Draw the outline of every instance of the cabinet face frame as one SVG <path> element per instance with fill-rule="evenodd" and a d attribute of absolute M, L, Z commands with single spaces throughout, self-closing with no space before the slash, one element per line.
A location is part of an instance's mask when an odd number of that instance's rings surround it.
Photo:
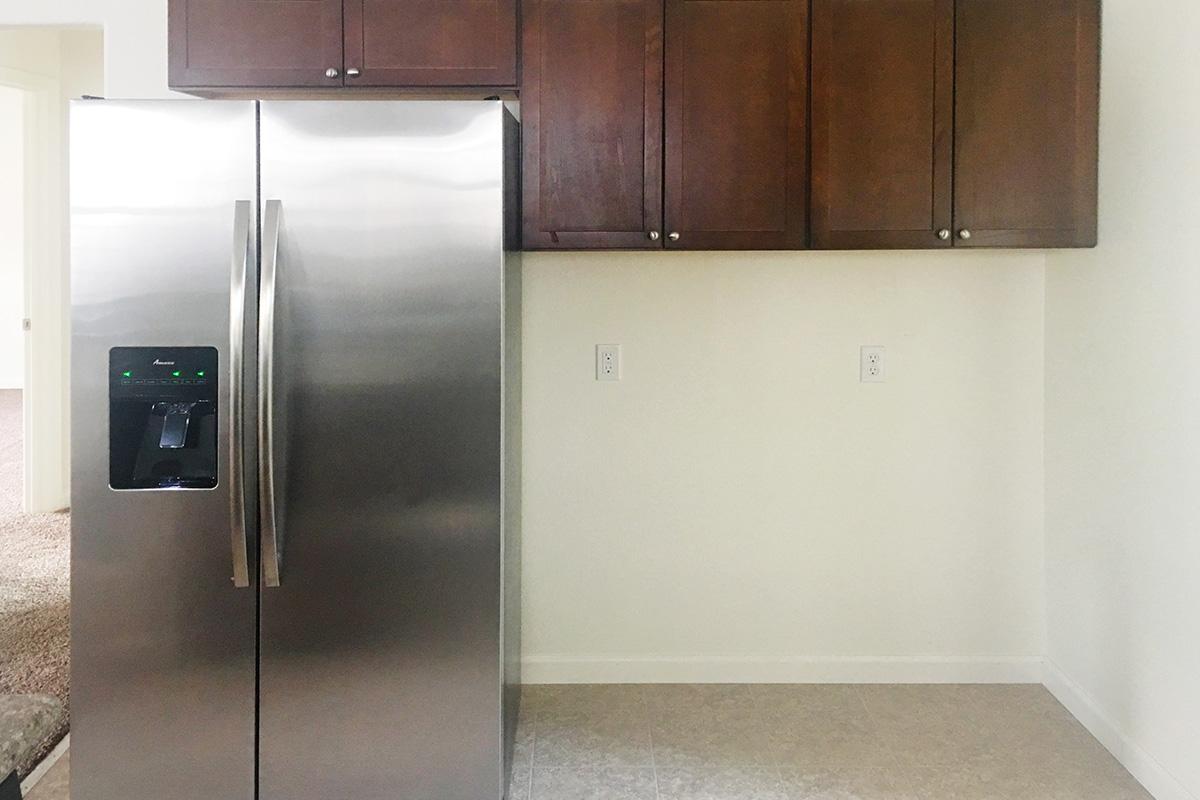
<path fill-rule="evenodd" d="M 549 109 L 545 106 L 543 27 L 543 14 L 550 3 L 561 3 L 565 0 L 525 0 L 522 6 L 521 86 L 523 247 L 527 250 L 551 249 L 662 249 L 665 237 L 662 233 L 662 174 L 663 8 L 661 0 L 641 0 L 644 39 L 642 131 L 642 190 L 639 228 L 616 230 L 576 229 L 550 230 L 543 221 L 543 130 L 556 113 L 572 113 L 575 108 Z M 599 3 L 608 0 L 569 0 L 573 2 Z"/>
<path fill-rule="evenodd" d="M 665 205 L 664 228 L 667 249 L 726 250 L 806 249 L 808 234 L 808 146 L 807 137 L 809 53 L 808 0 L 771 0 L 784 6 L 787 50 L 786 153 L 782 155 L 786 171 L 782 228 L 773 230 L 729 230 L 688 228 L 684 203 L 686 172 L 691 165 L 686 163 L 684 107 L 688 50 L 686 41 L 688 6 L 693 3 L 728 3 L 732 5 L 755 0 L 666 0 L 666 34 L 664 110 L 664 191 Z M 679 234 L 677 242 L 670 238 L 672 234 Z M 739 120 L 728 120 L 728 124 L 737 124 Z M 707 80 L 722 77 L 708 75 Z"/>
<path fill-rule="evenodd" d="M 312 67 L 296 68 L 248 67 L 204 68 L 189 66 L 190 37 L 195 32 L 188 29 L 189 9 L 193 0 L 168 0 L 168 86 L 175 89 L 224 88 L 308 88 L 313 87 L 340 88 L 343 84 L 343 13 L 342 0 L 305 0 L 303 5 L 318 7 L 321 23 L 319 39 L 322 43 L 320 63 Z M 326 69 L 335 68 L 339 73 L 333 78 L 326 76 Z"/>
<path fill-rule="evenodd" d="M 955 247 L 1038 248 L 1082 248 L 1095 246 L 1097 239 L 1100 0 L 1012 0 L 994 8 L 990 0 L 956 0 L 956 28 L 955 233 Z M 1017 58 L 1037 59 L 1049 70 L 1053 59 L 1064 51 L 1058 48 L 1038 48 L 1022 42 L 1012 42 L 1005 32 L 994 30 L 988 15 L 1004 12 L 1006 23 L 1024 20 L 1042 21 L 1052 14 L 1062 15 L 1068 6 L 1070 27 L 1074 30 L 1073 136 L 1070 144 L 1072 173 L 1069 199 L 1059 207 L 1070 213 L 1070 224 L 1041 227 L 1005 226 L 980 227 L 979 222 L 990 214 L 1000 215 L 988 205 L 988 192 L 968 192 L 963 185 L 973 181 L 971 153 L 989 150 L 988 141 L 1011 136 L 1008 127 L 990 126 L 984 129 L 975 123 L 975 113 L 991 101 L 990 93 L 975 91 L 967 73 L 973 59 L 982 57 L 971 49 L 974 44 L 981 49 L 1012 44 L 1012 52 Z M 1025 185 L 1012 194 L 1030 197 L 1055 191 L 1048 178 L 1039 174 L 1025 174 Z M 980 74 L 991 73 L 998 65 L 986 62 Z M 1034 97 L 1024 97 L 1028 105 L 1045 106 Z M 970 238 L 962 238 L 961 231 L 970 231 Z"/>
<path fill-rule="evenodd" d="M 346 69 L 359 69 L 358 76 L 346 76 L 345 86 L 400 87 L 472 86 L 505 88 L 516 87 L 517 81 L 518 1 L 514 0 L 490 0 L 496 11 L 497 27 L 493 32 L 496 61 L 493 67 L 449 68 L 427 66 L 389 67 L 374 67 L 366 50 L 368 18 L 366 11 L 367 0 L 344 0 L 345 58 Z M 487 31 L 473 31 L 477 35 Z"/>
<path fill-rule="evenodd" d="M 955 53 L 955 0 L 927 0 L 931 14 L 933 45 L 929 67 L 931 78 L 931 128 L 929 145 L 931 182 L 928 196 L 931 215 L 926 226 L 909 229 L 898 228 L 855 230 L 835 227 L 832 207 L 839 179 L 833 159 L 835 133 L 831 131 L 837 82 L 833 73 L 838 45 L 834 21 L 839 6 L 862 6 L 861 0 L 812 0 L 812 39 L 811 112 L 809 121 L 811 136 L 811 219 L 812 247 L 819 249 L 870 249 L 947 248 L 954 245 L 953 237 L 939 238 L 939 231 L 953 232 L 953 160 Z M 888 181 L 889 175 L 881 174 L 869 178 Z"/>

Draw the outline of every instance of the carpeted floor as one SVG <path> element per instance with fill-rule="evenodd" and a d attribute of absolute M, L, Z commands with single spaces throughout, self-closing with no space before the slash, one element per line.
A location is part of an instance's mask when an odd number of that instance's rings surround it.
<path fill-rule="evenodd" d="M 58 697 L 67 707 L 69 695 L 69 553 L 70 539 L 69 514 L 63 513 L 28 515 L 21 511 L 22 477 L 21 391 L 0 389 L 0 694 L 49 694 Z M 64 717 L 60 728 L 36 757 L 47 753 L 67 731 L 68 719 Z"/>

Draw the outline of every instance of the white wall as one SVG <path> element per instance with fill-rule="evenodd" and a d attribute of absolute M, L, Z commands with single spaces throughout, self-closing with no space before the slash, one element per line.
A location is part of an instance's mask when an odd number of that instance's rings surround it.
<path fill-rule="evenodd" d="M 6 1 L 0 8 L 0 26 L 98 26 L 103 28 L 104 76 L 105 94 L 113 97 L 142 98 L 171 96 L 166 87 L 167 54 L 166 47 L 167 4 L 164 0 L 39 0 L 35 2 Z"/>
<path fill-rule="evenodd" d="M 24 381 L 24 334 L 21 326 L 25 311 L 24 278 L 24 95 L 20 91 L 0 86 L 0 389 L 21 388 Z"/>
<path fill-rule="evenodd" d="M 1042 557 L 1042 320 L 1044 256 L 1038 253 L 901 255 L 767 254 L 534 254 L 526 257 L 525 448 L 525 645 L 528 679 L 1026 679 L 1043 650 Z M 107 96 L 166 97 L 166 4 L 160 0 L 45 0 L 0 11 L 0 24 L 104 24 Z M 858 346 L 883 343 L 892 357 L 892 380 L 881 387 L 857 384 Z M 592 381 L 592 347 L 602 341 L 624 345 L 626 378 L 617 385 Z"/>
<path fill-rule="evenodd" d="M 63 97 L 68 100 L 85 95 L 101 95 L 104 90 L 104 33 L 99 29 L 84 29 L 58 30 L 59 46 L 59 76 Z"/>
<path fill-rule="evenodd" d="M 1052 684 L 1081 717 L 1087 718 L 1161 800 L 1200 797 L 1200 372 L 1200 92 L 1200 5 L 1190 0 L 1105 3 L 1101 143 L 1101 242 L 1097 251 L 1051 255 L 1047 266 L 1046 425 L 1048 608 Z"/>

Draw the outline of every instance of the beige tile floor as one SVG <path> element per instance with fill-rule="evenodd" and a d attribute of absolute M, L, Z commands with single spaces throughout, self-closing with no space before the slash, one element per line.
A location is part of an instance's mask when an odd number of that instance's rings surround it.
<path fill-rule="evenodd" d="M 1045 689 L 1035 686 L 841 686 L 658 685 L 652 686 L 526 686 L 510 800 L 1151 800 L 1149 796 L 1115 760 Z M 68 800 L 69 753 L 36 786 L 27 800 Z"/>
<path fill-rule="evenodd" d="M 1043 687 L 1035 686 L 657 685 L 526 687 L 510 800 L 1151 800 L 1149 796 L 1117 762 Z"/>

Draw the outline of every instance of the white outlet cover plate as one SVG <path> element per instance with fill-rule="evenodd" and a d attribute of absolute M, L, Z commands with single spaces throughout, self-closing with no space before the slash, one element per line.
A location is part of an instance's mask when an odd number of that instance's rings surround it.
<path fill-rule="evenodd" d="M 883 346 L 862 346 L 860 353 L 860 381 L 864 383 L 885 383 L 887 378 L 887 368 L 886 351 Z"/>
<path fill-rule="evenodd" d="M 596 349 L 596 381 L 621 381 L 621 346 L 617 344 L 597 344 Z"/>

